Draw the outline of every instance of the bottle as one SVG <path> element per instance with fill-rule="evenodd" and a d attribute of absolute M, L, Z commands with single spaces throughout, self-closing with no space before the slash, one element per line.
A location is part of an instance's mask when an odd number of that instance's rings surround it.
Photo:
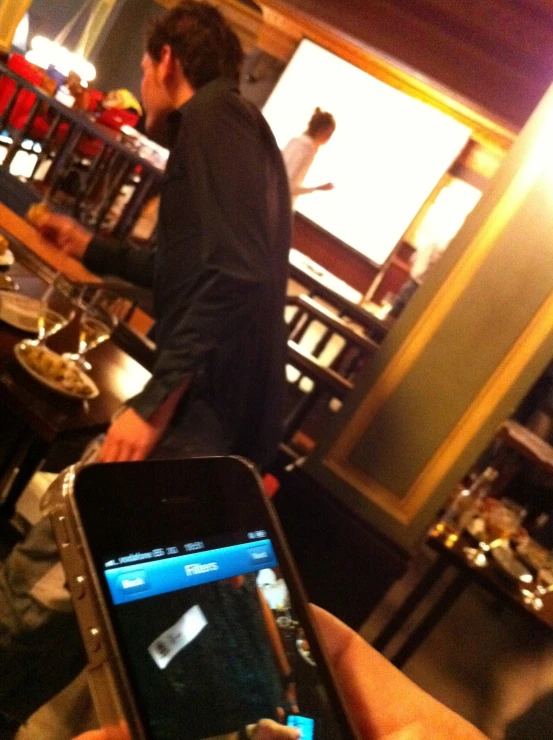
<path fill-rule="evenodd" d="M 458 539 L 459 535 L 476 515 L 481 501 L 490 494 L 494 482 L 498 476 L 498 471 L 489 466 L 468 485 L 461 488 L 446 508 L 441 518 L 431 531 L 429 535 L 443 537 L 447 547 L 452 547 Z"/>

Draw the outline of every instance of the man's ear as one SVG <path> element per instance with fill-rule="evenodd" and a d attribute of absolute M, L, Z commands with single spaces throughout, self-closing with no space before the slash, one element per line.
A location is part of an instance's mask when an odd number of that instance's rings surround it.
<path fill-rule="evenodd" d="M 164 45 L 161 51 L 160 58 L 158 65 L 158 72 L 162 81 L 165 82 L 169 81 L 174 74 L 176 61 L 173 51 L 169 45 Z"/>

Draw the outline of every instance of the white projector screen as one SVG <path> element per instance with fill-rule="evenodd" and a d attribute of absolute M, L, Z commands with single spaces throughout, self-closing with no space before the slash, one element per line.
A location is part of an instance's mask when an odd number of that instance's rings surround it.
<path fill-rule="evenodd" d="M 383 264 L 440 178 L 447 170 L 468 140 L 470 129 L 434 108 L 383 83 L 308 40 L 303 39 L 263 109 L 281 150 L 293 138 L 303 133 L 316 106 L 333 114 L 338 125 L 330 141 L 320 148 L 304 182 L 308 186 L 332 182 L 335 190 L 301 195 L 296 200 L 296 210 L 377 264 Z"/>

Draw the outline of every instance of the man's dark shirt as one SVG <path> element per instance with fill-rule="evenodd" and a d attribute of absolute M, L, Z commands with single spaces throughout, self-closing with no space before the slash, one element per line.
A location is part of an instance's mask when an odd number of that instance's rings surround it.
<path fill-rule="evenodd" d="M 188 398 L 203 399 L 219 415 L 231 451 L 263 464 L 274 452 L 280 436 L 285 388 L 284 375 L 286 336 L 283 317 L 291 227 L 290 199 L 286 174 L 279 149 L 265 120 L 257 109 L 242 99 L 231 81 L 218 79 L 203 87 L 174 115 L 180 119 L 162 187 L 156 249 L 146 251 L 93 239 L 83 261 L 92 271 L 117 275 L 138 284 L 154 286 L 155 338 L 158 350 L 152 378 L 141 393 L 128 403 L 144 418 L 148 419 L 164 399 L 185 380 L 192 379 Z"/>

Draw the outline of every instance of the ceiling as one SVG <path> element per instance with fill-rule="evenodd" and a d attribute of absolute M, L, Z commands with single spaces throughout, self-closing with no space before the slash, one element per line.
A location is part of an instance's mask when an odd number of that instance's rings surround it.
<path fill-rule="evenodd" d="M 303 16 L 309 20 L 314 19 L 333 29 L 339 34 L 397 61 L 418 74 L 433 80 L 515 128 L 522 126 L 553 80 L 553 3 L 548 0 L 463 0 L 457 3 L 450 0 L 257 0 L 263 10 L 276 9 L 283 15 L 290 13 L 296 21 Z M 220 6 L 242 4 L 250 8 L 255 4 L 250 0 L 220 0 Z M 157 0 L 161 5 L 172 6 L 177 0 Z"/>
<path fill-rule="evenodd" d="M 463 0 L 457 3 L 450 0 L 282 0 L 267 0 L 271 4 L 312 16 L 355 39 L 396 59 L 422 74 L 432 78 L 500 118 L 518 127 L 524 123 L 553 80 L 553 3 L 545 0 Z"/>

